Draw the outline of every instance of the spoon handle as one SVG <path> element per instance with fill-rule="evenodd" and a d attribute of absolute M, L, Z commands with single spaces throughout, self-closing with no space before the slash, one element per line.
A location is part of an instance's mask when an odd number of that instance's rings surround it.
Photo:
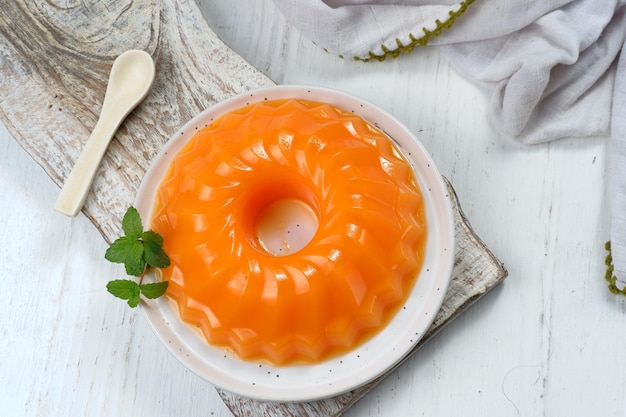
<path fill-rule="evenodd" d="M 67 178 L 55 203 L 54 209 L 68 216 L 72 217 L 76 216 L 81 209 L 84 203 L 102 158 L 112 138 L 120 123 L 112 120 L 108 117 L 101 117 L 98 121 L 92 133 L 86 143 L 72 170 Z"/>

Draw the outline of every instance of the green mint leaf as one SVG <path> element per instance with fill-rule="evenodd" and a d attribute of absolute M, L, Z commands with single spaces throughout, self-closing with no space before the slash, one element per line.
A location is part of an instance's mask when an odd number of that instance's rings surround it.
<path fill-rule="evenodd" d="M 140 216 L 138 212 L 135 208 L 131 206 L 126 212 L 123 218 L 122 223 L 122 227 L 124 232 L 127 237 L 134 239 L 138 238 L 143 232 L 143 227 Z"/>
<path fill-rule="evenodd" d="M 125 236 L 119 238 L 112 243 L 107 249 L 105 253 L 105 259 L 111 262 L 118 263 L 125 263 L 127 256 L 127 252 L 132 245 L 133 241 Z"/>
<path fill-rule="evenodd" d="M 145 269 L 146 263 L 143 258 L 144 254 L 144 246 L 141 241 L 135 240 L 132 244 L 127 247 L 126 257 L 124 263 L 127 275 L 135 276 L 139 275 L 143 273 Z"/>
<path fill-rule="evenodd" d="M 110 261 L 116 263 L 124 263 L 127 274 L 135 276 L 140 274 L 144 271 L 145 263 L 143 259 L 144 247 L 141 241 L 124 236 L 114 241 L 105 253 L 105 258 Z"/>
<path fill-rule="evenodd" d="M 166 268 L 170 263 L 170 259 L 164 251 L 161 246 L 152 241 L 145 241 L 144 244 L 144 251 L 143 255 L 144 259 L 148 265 L 158 268 Z"/>
<path fill-rule="evenodd" d="M 106 287 L 108 292 L 116 297 L 127 301 L 128 305 L 133 308 L 138 306 L 140 299 L 140 288 L 138 284 L 134 281 L 130 280 L 114 280 L 107 283 Z"/>
<path fill-rule="evenodd" d="M 145 242 L 151 242 L 155 243 L 159 246 L 163 246 L 163 237 L 159 234 L 151 230 L 147 231 L 145 231 L 140 235 L 140 239 L 144 241 Z"/>
<path fill-rule="evenodd" d="M 151 299 L 155 299 L 160 297 L 165 294 L 168 286 L 168 280 L 159 282 L 143 284 L 139 286 L 141 293 L 146 297 Z"/>

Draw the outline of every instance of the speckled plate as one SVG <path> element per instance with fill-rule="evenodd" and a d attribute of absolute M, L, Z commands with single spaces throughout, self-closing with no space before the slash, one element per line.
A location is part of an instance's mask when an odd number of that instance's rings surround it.
<path fill-rule="evenodd" d="M 387 112 L 357 97 L 333 90 L 315 87 L 297 86 L 278 86 L 272 88 L 252 91 L 221 102 L 204 111 L 184 125 L 163 148 L 148 171 L 138 191 L 136 205 L 145 223 L 149 221 L 156 191 L 173 158 L 197 130 L 223 114 L 261 100 L 297 98 L 328 103 L 361 116 L 394 139 L 413 166 L 425 200 L 428 234 L 424 263 L 416 283 L 406 302 L 385 328 L 373 337 L 350 352 L 318 364 L 291 366 L 275 366 L 244 361 L 222 349 L 207 344 L 198 330 L 180 320 L 175 304 L 164 297 L 143 304 L 143 310 L 153 329 L 171 353 L 193 372 L 216 386 L 239 395 L 266 401 L 311 401 L 333 396 L 352 390 L 375 379 L 396 364 L 413 349 L 431 324 L 442 303 L 449 283 L 454 254 L 454 228 L 450 202 L 446 187 L 432 160 L 419 141 L 405 126 Z"/>

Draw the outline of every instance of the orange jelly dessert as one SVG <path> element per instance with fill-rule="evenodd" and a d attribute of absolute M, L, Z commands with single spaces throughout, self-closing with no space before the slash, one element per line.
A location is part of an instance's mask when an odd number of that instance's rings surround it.
<path fill-rule="evenodd" d="M 228 348 L 244 359 L 266 360 L 274 364 L 315 363 L 353 349 L 385 326 L 410 293 L 421 267 L 426 237 L 426 223 L 422 195 L 410 164 L 385 134 L 354 114 L 323 103 L 304 100 L 265 100 L 228 113 L 199 130 L 175 157 L 158 190 L 151 227 L 164 237 L 164 248 L 172 261 L 160 278 L 169 281 L 168 294 L 175 302 L 183 320 L 198 326 L 209 344 Z"/>

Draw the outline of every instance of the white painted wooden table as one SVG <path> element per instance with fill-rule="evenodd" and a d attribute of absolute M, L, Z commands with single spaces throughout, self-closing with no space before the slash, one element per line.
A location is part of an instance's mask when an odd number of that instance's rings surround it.
<path fill-rule="evenodd" d="M 319 49 L 286 23 L 269 0 L 205 0 L 200 3 L 209 25 L 230 47 L 278 83 L 312 84 L 338 88 L 361 96 L 394 113 L 418 135 L 442 172 L 455 185 L 462 207 L 477 233 L 508 269 L 508 279 L 448 326 L 400 368 L 345 414 L 349 416 L 623 416 L 626 408 L 626 298 L 609 294 L 604 279 L 604 242 L 608 239 L 607 138 L 568 140 L 527 148 L 497 134 L 485 121 L 485 99 L 478 90 L 452 71 L 437 49 L 420 49 L 391 62 L 366 64 L 336 58 Z M 104 261 L 105 242 L 85 216 L 70 220 L 51 209 L 59 190 L 0 125 L 0 253 L 2 292 L 0 335 L 0 416 L 231 416 L 213 387 L 186 370 L 162 348 L 139 311 L 132 311 L 104 291 L 107 280 L 124 276 L 119 267 Z"/>

